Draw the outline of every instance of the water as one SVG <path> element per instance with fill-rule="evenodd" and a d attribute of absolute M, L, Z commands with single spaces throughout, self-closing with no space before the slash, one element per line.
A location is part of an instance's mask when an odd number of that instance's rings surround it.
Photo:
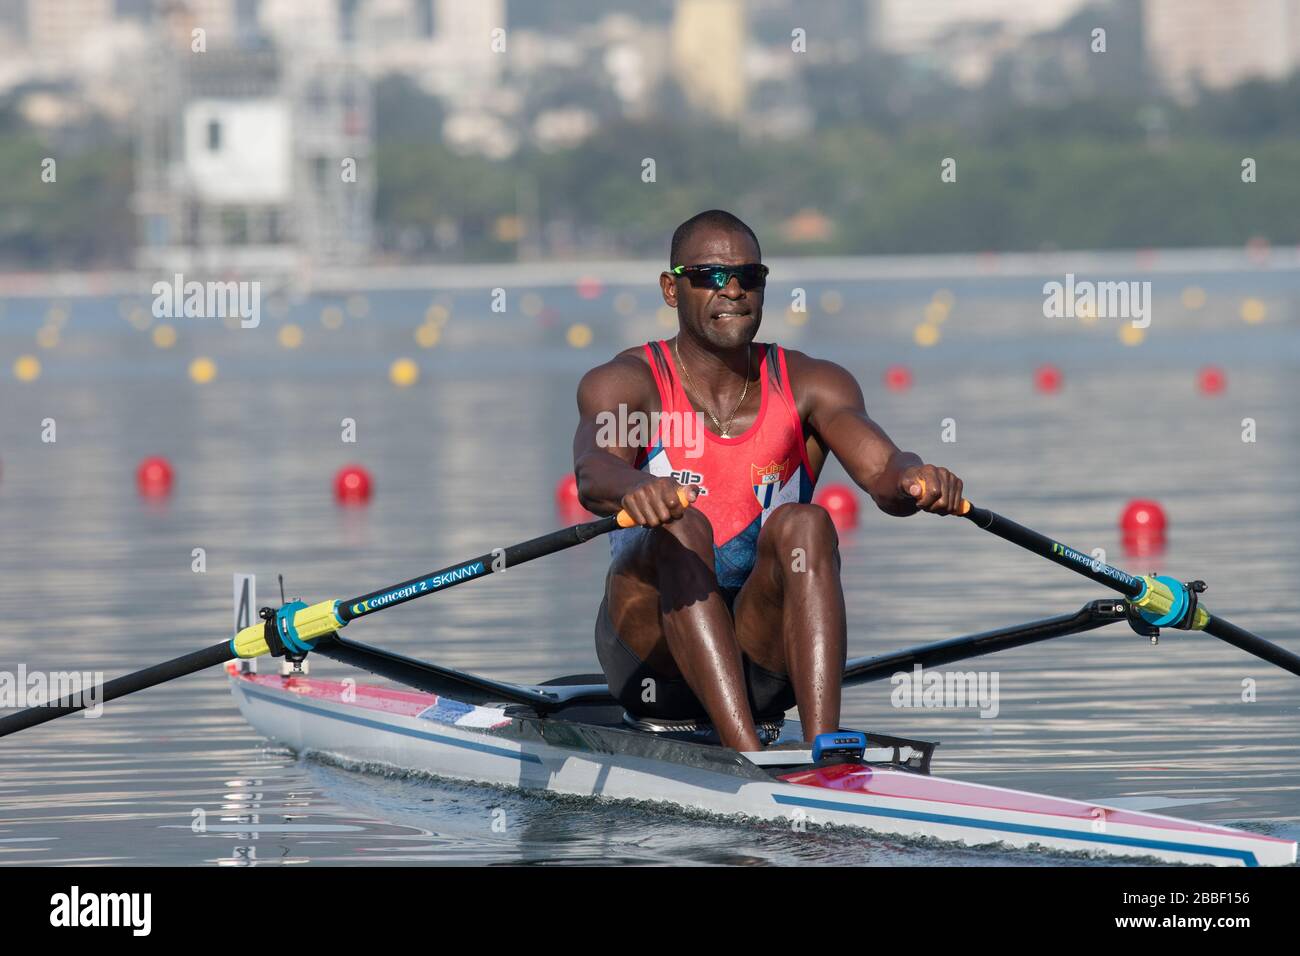
<path fill-rule="evenodd" d="M 584 300 L 564 289 L 511 290 L 511 311 L 491 313 L 487 290 L 395 291 L 270 304 L 260 329 L 233 331 L 214 321 L 179 320 L 177 345 L 161 350 L 125 317 L 146 299 L 8 300 L 0 324 L 0 667 L 123 673 L 224 639 L 231 624 L 231 572 L 257 572 L 262 603 L 275 598 L 274 574 L 284 573 L 291 599 L 351 595 L 554 529 L 553 484 L 569 469 L 576 380 L 586 368 L 625 345 L 668 334 L 650 283 Z M 970 498 L 1132 570 L 1206 578 L 1213 610 L 1295 650 L 1300 523 L 1297 431 L 1300 274 L 1242 272 L 1155 280 L 1155 320 L 1141 348 L 1120 344 L 1117 320 L 1043 320 L 1037 281 L 965 278 L 947 284 L 956 300 L 934 348 L 915 346 L 911 333 L 942 281 L 809 283 L 809 319 L 782 314 L 789 287 L 772 284 L 763 337 L 839 361 L 860 377 L 870 413 L 901 443 L 964 477 Z M 362 773 L 269 750 L 238 714 L 216 669 L 115 702 L 95 721 L 74 716 L 6 739 L 0 769 L 0 863 L 197 865 L 498 863 L 1008 865 L 1075 863 L 1059 856 L 941 848 L 836 831 L 795 832 L 625 806 Z M 1166 633 L 1157 648 L 1120 625 L 971 662 L 999 676 L 1000 714 L 892 708 L 886 683 L 847 692 L 845 724 L 942 741 L 934 766 L 944 775 L 1300 835 L 1300 689 L 1295 678 L 1203 635 Z M 841 540 L 852 655 L 869 654 L 1072 610 L 1103 593 L 1094 585 L 952 519 L 883 517 L 865 501 L 861 526 Z M 501 679 L 527 681 L 595 669 L 591 630 L 608 550 L 594 543 L 356 624 L 358 639 Z M 1170 547 L 1161 559 L 1125 557 L 1114 524 L 1132 496 L 1161 499 L 1171 516 Z M 354 459 L 373 471 L 377 496 L 366 510 L 338 510 L 329 497 L 333 471 Z M 160 506 L 136 498 L 133 468 L 145 454 L 166 454 L 178 473 L 174 495 Z M 413 333 L 432 303 L 450 310 L 436 349 L 420 349 Z M 1033 392 L 1031 370 L 1045 360 L 1062 367 L 1066 387 L 1054 397 Z M 1193 371 L 1211 361 L 1227 370 L 1226 394 L 1198 396 Z M 880 375 L 894 361 L 913 365 L 917 384 L 906 394 L 885 391 Z M 32 340 L 53 306 L 67 311 L 57 348 L 40 350 Z M 390 362 L 405 355 L 419 361 L 420 383 L 400 390 L 386 380 Z M 25 352 L 42 359 L 40 380 L 20 384 L 10 367 Z M 217 362 L 217 380 L 196 386 L 185 369 L 199 355 Z M 1248 295 L 1267 304 L 1264 321 L 1246 324 L 1237 312 Z M 305 330 L 301 348 L 283 349 L 276 335 L 290 321 Z M 1208 294 L 1203 308 L 1185 309 L 1179 296 L 1198 280 Z M 565 341 L 571 322 L 585 322 L 593 340 L 582 350 Z M 313 675 L 338 678 L 346 668 L 314 659 Z M 358 443 L 340 443 L 341 420 L 355 419 Z M 321 325 L 326 306 L 344 310 L 341 328 Z M 1241 442 L 1242 419 L 1257 422 L 1258 441 Z M 41 442 L 42 420 L 54 419 L 58 442 Z M 956 420 L 957 442 L 940 440 L 947 419 Z M 191 569 L 201 547 L 207 572 Z M 845 480 L 833 464 L 822 481 Z"/>

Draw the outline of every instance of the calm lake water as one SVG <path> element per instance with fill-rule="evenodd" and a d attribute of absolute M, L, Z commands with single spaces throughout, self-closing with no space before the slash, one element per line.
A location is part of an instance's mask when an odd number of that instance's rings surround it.
<path fill-rule="evenodd" d="M 234 331 L 213 320 L 152 321 L 146 298 L 6 301 L 0 324 L 0 670 L 92 670 L 111 677 L 218 641 L 230 633 L 232 572 L 257 572 L 261 603 L 274 603 L 279 572 L 292 600 L 348 596 L 557 528 L 553 486 L 570 467 L 575 383 L 586 368 L 628 345 L 669 334 L 651 274 L 645 283 L 581 298 L 572 289 L 510 289 L 506 314 L 491 312 L 489 290 L 397 291 L 266 303 L 260 328 Z M 762 338 L 836 359 L 860 377 L 870 411 L 900 444 L 961 474 L 972 499 L 1140 574 L 1154 569 L 1211 583 L 1206 602 L 1218 613 L 1298 651 L 1300 528 L 1300 272 L 1154 276 L 1154 318 L 1142 344 L 1124 344 L 1119 319 L 1044 319 L 1040 277 L 807 283 L 809 312 L 786 314 L 792 283 L 773 280 Z M 0 863 L 227 865 L 306 863 L 1062 864 L 1063 857 L 926 847 L 850 833 L 752 826 L 593 802 L 359 773 L 269 748 L 241 718 L 217 669 L 109 704 L 102 719 L 67 718 L 0 741 Z M 1120 625 L 979 660 L 999 676 L 1000 714 L 892 708 L 887 683 L 847 691 L 845 724 L 941 741 L 934 769 L 948 776 L 1163 811 L 1300 838 L 1300 682 L 1205 635 L 1167 633 L 1156 648 Z M 873 653 L 1074 610 L 1104 593 L 1097 586 L 953 519 L 883 517 L 864 498 L 861 524 L 841 540 L 853 655 Z M 494 677 L 525 682 L 595 669 L 591 629 L 609 551 L 598 542 L 355 624 L 358 639 Z M 1126 501 L 1137 496 L 1163 501 L 1172 523 L 1168 550 L 1160 558 L 1124 556 L 1115 522 Z M 367 509 L 340 509 L 331 501 L 331 475 L 352 460 L 372 470 L 377 493 Z M 161 506 L 137 498 L 133 469 L 146 454 L 166 454 L 176 469 L 175 493 Z M 1198 395 L 1195 371 L 1213 362 L 1228 376 L 1223 395 Z M 896 361 L 912 366 L 916 384 L 903 394 L 884 389 L 883 371 Z M 1037 394 L 1031 374 L 1044 361 L 1064 372 L 1059 394 Z M 405 356 L 419 364 L 419 383 L 399 389 L 388 381 L 390 363 Z M 18 382 L 12 365 L 26 353 L 43 364 L 36 381 Z M 199 386 L 186 373 L 198 356 L 216 363 L 216 379 Z M 194 833 L 197 810 L 244 831 Z M 415 336 L 432 305 L 438 343 L 423 349 Z M 939 340 L 923 348 L 913 336 L 928 314 Z M 314 659 L 314 676 L 341 677 L 343 666 Z M 340 443 L 341 420 L 356 420 L 357 444 Z M 178 333 L 170 349 L 154 344 L 163 323 Z M 283 345 L 287 325 L 302 329 L 301 346 Z M 1243 418 L 1255 421 L 1257 441 L 1242 442 Z M 492 831 L 495 808 L 506 810 L 506 833 Z M 194 548 L 205 549 L 206 573 L 192 570 Z M 57 442 L 41 441 L 44 419 L 56 424 Z M 941 440 L 946 418 L 956 422 L 956 442 Z M 1246 680 L 1257 682 L 1256 700 L 1242 702 Z M 822 482 L 844 480 L 833 464 Z"/>

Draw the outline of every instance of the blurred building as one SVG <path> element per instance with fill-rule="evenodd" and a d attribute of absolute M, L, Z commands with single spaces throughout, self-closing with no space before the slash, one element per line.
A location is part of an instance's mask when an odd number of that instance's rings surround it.
<path fill-rule="evenodd" d="M 229 43 L 210 41 L 206 53 L 192 53 L 185 38 L 197 21 L 194 8 L 173 8 L 171 16 L 157 23 L 156 45 L 141 67 L 137 97 L 135 209 L 141 229 L 136 261 L 144 269 L 215 274 L 298 275 L 310 267 L 362 263 L 370 254 L 375 173 L 372 162 L 370 84 L 347 52 L 328 48 L 288 51 L 230 20 Z"/>
<path fill-rule="evenodd" d="M 258 14 L 261 26 L 287 50 L 346 50 L 357 67 L 373 79 L 392 73 L 406 76 L 427 94 L 439 97 L 448 108 L 442 137 L 455 148 L 499 158 L 513 153 L 519 137 L 501 119 L 501 81 L 510 50 L 510 36 L 493 33 L 506 27 L 505 0 L 262 0 Z"/>
<path fill-rule="evenodd" d="M 747 73 L 745 60 L 747 43 L 745 12 L 742 0 L 678 0 L 671 29 L 671 58 L 676 78 L 688 103 L 701 112 L 732 122 L 738 121 L 744 111 L 747 98 Z"/>
<path fill-rule="evenodd" d="M 92 33 L 107 28 L 113 20 L 115 12 L 114 0 L 28 0 L 26 12 L 27 41 L 31 51 L 38 55 L 65 55 L 75 52 Z"/>
<path fill-rule="evenodd" d="M 997 60 L 1037 33 L 1053 29 L 1087 5 L 1087 0 L 951 0 L 866 0 L 868 7 L 868 31 L 871 44 L 884 52 L 925 61 L 963 85 L 977 86 L 987 78 Z"/>
<path fill-rule="evenodd" d="M 1145 49 L 1152 71 L 1172 93 L 1187 100 L 1199 86 L 1214 89 L 1228 87 L 1253 78 L 1276 80 L 1289 76 L 1300 64 L 1300 0 L 1144 0 L 1143 19 Z"/>

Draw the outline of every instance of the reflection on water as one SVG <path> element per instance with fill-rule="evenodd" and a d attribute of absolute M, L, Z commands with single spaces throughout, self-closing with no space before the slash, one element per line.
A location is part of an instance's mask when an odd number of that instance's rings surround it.
<path fill-rule="evenodd" d="M 575 381 L 598 357 L 664 331 L 648 295 L 627 321 L 603 305 L 545 292 L 561 320 L 492 315 L 471 291 L 448 297 L 452 315 L 438 349 L 422 352 L 411 337 L 431 297 L 403 291 L 372 296 L 370 318 L 327 331 L 315 319 L 323 303 L 304 303 L 286 317 L 308 330 L 299 353 L 279 350 L 272 321 L 252 332 L 184 328 L 175 351 L 161 352 L 121 320 L 117 302 L 79 301 L 40 382 L 0 381 L 0 669 L 89 669 L 115 675 L 216 642 L 229 630 L 231 572 L 258 572 L 263 603 L 275 598 L 274 573 L 284 573 L 290 599 L 354 594 L 554 528 L 552 485 L 569 467 Z M 1296 290 L 1270 275 L 1271 320 L 1253 328 L 1235 317 L 1236 287 L 1211 285 L 1205 310 L 1157 320 L 1143 349 L 1127 348 L 1101 323 L 1046 330 L 1031 289 L 961 285 L 937 347 L 918 350 L 910 336 L 933 289 L 841 285 L 847 302 L 880 302 L 793 326 L 773 309 L 764 334 L 840 361 L 861 377 L 871 413 L 904 445 L 964 476 L 970 498 L 1124 565 L 1114 519 L 1128 498 L 1161 499 L 1173 522 L 1168 553 L 1130 568 L 1208 579 L 1211 608 L 1297 649 L 1298 466 Z M 491 863 L 1060 863 L 1060 857 L 930 848 L 833 831 L 793 832 L 598 803 L 364 774 L 267 750 L 231 704 L 222 675 L 213 670 L 110 704 L 100 719 L 69 718 L 4 740 L 0 774 L 0 863 L 88 864 Z M 942 741 L 936 771 L 994 784 L 1122 803 L 1217 822 L 1256 822 L 1269 833 L 1300 836 L 1299 690 L 1294 678 L 1205 636 L 1165 633 L 1157 647 L 1121 625 L 973 661 L 962 669 L 997 670 L 1000 714 L 892 708 L 887 683 L 848 692 L 845 723 Z M 1093 585 L 961 523 L 922 516 L 898 521 L 871 511 L 842 541 L 852 655 L 873 653 L 1067 611 L 1101 595 Z M 361 639 L 502 679 L 529 680 L 594 669 L 591 630 L 607 550 L 596 543 L 358 624 Z M 328 497 L 332 471 L 355 459 L 373 470 L 377 497 L 366 511 L 338 511 Z M 178 472 L 172 500 L 152 508 L 134 498 L 133 467 L 146 454 L 167 454 Z M 43 304 L 11 303 L 0 328 L 2 366 L 28 350 Z M 1193 393 L 1194 369 L 1211 361 L 1228 370 L 1228 393 L 1212 400 Z M 1045 360 L 1064 368 L 1065 390 L 1044 398 L 1030 389 L 1032 367 Z M 401 391 L 387 384 L 387 365 L 404 354 L 421 361 L 421 383 Z M 880 373 L 895 360 L 913 364 L 917 386 L 903 396 L 884 391 Z M 216 382 L 190 385 L 183 370 L 200 353 L 218 363 Z M 564 345 L 570 318 L 591 324 L 596 340 L 583 352 Z M 357 421 L 358 444 L 339 444 L 342 420 Z M 1175 279 L 1165 277 L 1155 301 L 1178 300 Z M 40 442 L 41 421 L 57 422 L 57 443 Z M 1240 441 L 1244 418 L 1257 422 L 1258 442 Z M 348 673 L 339 664 L 318 660 L 318 677 Z M 957 442 L 939 440 L 947 418 L 956 421 Z M 192 571 L 194 548 L 204 549 L 206 574 Z"/>

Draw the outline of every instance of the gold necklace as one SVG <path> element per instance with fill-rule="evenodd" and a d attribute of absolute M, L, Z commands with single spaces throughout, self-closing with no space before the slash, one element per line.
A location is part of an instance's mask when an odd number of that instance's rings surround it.
<path fill-rule="evenodd" d="M 725 426 L 706 406 L 704 409 L 718 430 L 721 438 L 730 438 L 729 429 L 737 412 L 745 400 L 750 382 L 750 377 L 752 370 L 752 349 L 747 349 L 747 369 L 744 386 L 740 398 L 728 417 Z M 691 391 L 700 394 L 685 364 L 681 359 L 678 347 L 678 339 L 674 336 L 674 353 L 686 381 L 690 386 Z M 699 403 L 703 406 L 703 402 Z"/>

